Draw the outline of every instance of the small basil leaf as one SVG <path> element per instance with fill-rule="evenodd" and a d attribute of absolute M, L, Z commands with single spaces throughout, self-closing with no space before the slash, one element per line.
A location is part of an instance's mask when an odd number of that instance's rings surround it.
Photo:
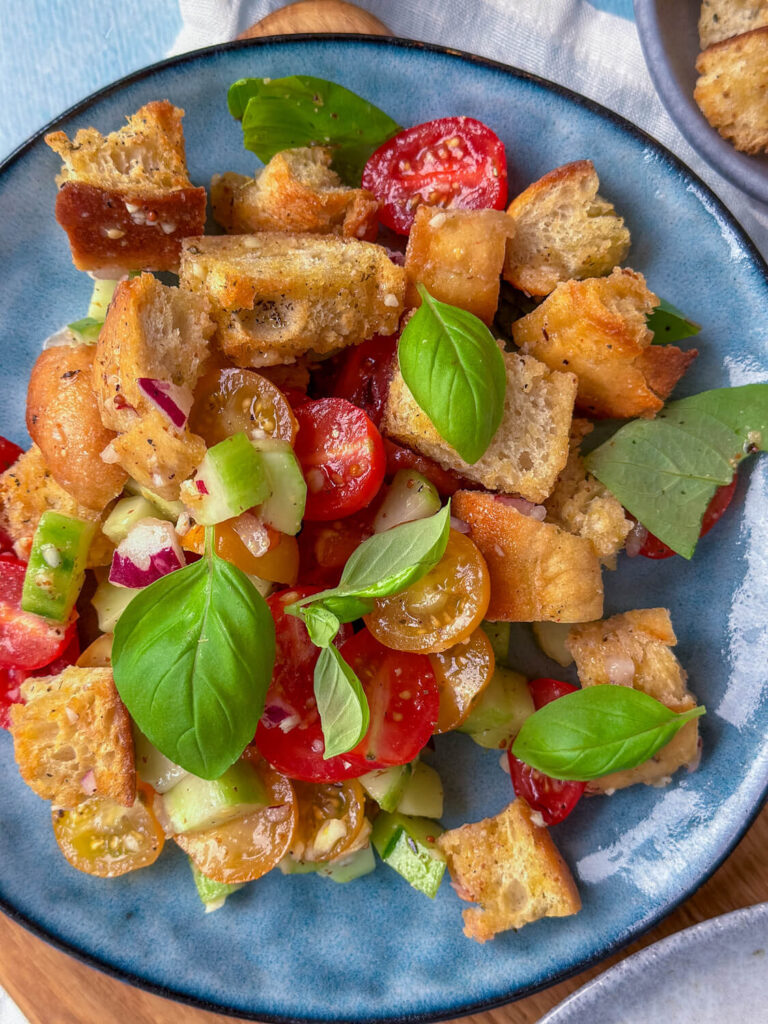
<path fill-rule="evenodd" d="M 350 623 L 373 611 L 373 600 L 351 596 L 341 597 L 327 596 L 321 603 L 337 618 L 340 623 Z"/>
<path fill-rule="evenodd" d="M 340 620 L 332 611 L 320 604 L 312 604 L 301 609 L 301 617 L 305 623 L 311 642 L 319 647 L 324 648 L 331 643 L 337 634 L 340 626 Z"/>
<path fill-rule="evenodd" d="M 327 759 L 353 749 L 364 737 L 369 725 L 369 709 L 367 700 L 360 681 L 352 669 L 344 660 L 337 648 L 333 644 L 323 649 L 316 664 L 314 675 L 314 691 L 320 716 L 325 745 L 323 757 Z"/>
<path fill-rule="evenodd" d="M 502 354 L 490 330 L 479 318 L 465 310 L 434 300 L 423 286 L 418 285 L 423 303 L 402 331 L 398 346 L 398 358 L 402 375 L 416 402 L 427 415 L 440 435 L 470 464 L 477 462 L 486 451 L 502 420 L 506 388 L 506 369 Z"/>
<path fill-rule="evenodd" d="M 672 343 L 697 334 L 701 331 L 701 326 L 685 317 L 684 313 L 662 298 L 659 305 L 646 318 L 647 326 L 654 333 L 653 344 L 660 344 Z"/>
<path fill-rule="evenodd" d="M 768 444 L 768 383 L 759 383 L 732 388 L 715 389 L 671 403 L 652 420 L 635 420 L 625 425 L 608 441 L 589 454 L 585 460 L 586 466 L 649 531 L 683 557 L 691 558 L 698 540 L 703 515 L 717 488 L 731 481 L 738 463 L 745 454 L 765 449 Z"/>
<path fill-rule="evenodd" d="M 614 685 L 597 685 L 568 694 L 542 707 L 525 721 L 512 747 L 512 753 L 521 760 L 553 778 L 566 780 L 587 781 L 619 771 L 631 769 L 643 763 L 669 742 L 685 723 L 705 714 L 705 707 L 699 706 L 679 714 L 642 692 L 629 687 Z"/>
<path fill-rule="evenodd" d="M 277 79 L 242 78 L 229 88 L 228 103 L 231 114 L 242 121 L 245 148 L 253 152 L 265 163 L 281 150 L 312 145 L 326 145 L 334 148 L 333 167 L 347 184 L 359 185 L 363 169 L 372 152 L 399 131 L 401 127 L 385 113 L 358 95 L 335 83 L 311 76 L 298 75 Z"/>
<path fill-rule="evenodd" d="M 112 658 L 115 683 L 121 697 L 140 730 L 166 757 L 205 780 L 217 778 L 235 761 L 252 739 L 263 709 L 266 691 L 271 679 L 275 650 L 274 623 L 266 603 L 245 574 L 216 555 L 209 555 L 188 566 L 167 575 L 137 594 L 116 624 Z"/>

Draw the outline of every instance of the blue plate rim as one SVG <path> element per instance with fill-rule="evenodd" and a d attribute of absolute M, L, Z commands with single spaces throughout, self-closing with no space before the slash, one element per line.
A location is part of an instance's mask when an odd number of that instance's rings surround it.
<path fill-rule="evenodd" d="M 678 174 L 682 174 L 733 232 L 768 285 L 768 264 L 736 217 L 706 183 L 676 155 L 634 123 L 599 103 L 560 84 L 502 62 L 450 47 L 394 36 L 376 36 L 348 33 L 301 33 L 278 35 L 220 43 L 163 59 L 139 69 L 93 92 L 55 117 L 12 151 L 0 164 L 0 177 L 48 133 L 101 100 L 164 69 L 195 62 L 220 53 L 254 47 L 311 42 L 350 42 L 437 54 L 503 73 L 546 89 L 601 117 L 642 142 Z M 724 862 L 750 828 L 768 799 L 767 782 L 755 805 L 733 834 L 722 845 L 706 873 L 696 879 L 646 920 L 639 929 L 618 937 L 587 957 L 538 984 L 533 984 L 501 996 L 449 1008 L 385 1018 L 356 1017 L 334 1020 L 334 1024 L 431 1024 L 492 1010 L 549 988 L 599 963 L 643 936 L 694 893 Z M 157 984 L 107 962 L 53 934 L 0 897 L 0 910 L 12 920 L 61 951 L 107 975 L 158 996 L 235 1019 L 273 1024 L 327 1024 L 329 1018 L 289 1016 L 260 1012 L 258 1016 Z"/>

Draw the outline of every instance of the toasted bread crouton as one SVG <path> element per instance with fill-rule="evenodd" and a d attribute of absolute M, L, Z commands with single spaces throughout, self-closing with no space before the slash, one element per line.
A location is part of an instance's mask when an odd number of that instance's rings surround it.
<path fill-rule="evenodd" d="M 442 210 L 421 206 L 417 210 L 408 241 L 405 262 L 408 285 L 405 305 L 416 308 L 422 301 L 415 285 L 422 283 L 434 298 L 469 311 L 490 325 L 494 318 L 499 300 L 500 278 L 507 241 L 513 234 L 513 226 L 504 213 L 494 210 L 472 210 L 454 209 Z"/>
<path fill-rule="evenodd" d="M 571 873 L 554 844 L 546 828 L 535 823 L 530 807 L 520 797 L 494 817 L 444 832 L 436 842 L 446 858 L 453 885 L 461 898 L 481 905 L 463 911 L 464 934 L 482 944 L 500 932 L 520 928 L 543 917 L 564 917 L 577 913 L 581 908 L 581 901 Z"/>
<path fill-rule="evenodd" d="M 140 484 L 166 500 L 178 500 L 181 485 L 198 467 L 205 455 L 206 445 L 203 438 L 187 430 L 178 431 L 169 429 L 167 419 L 159 411 L 152 411 L 134 421 L 130 428 L 117 436 L 110 446 L 111 456 Z"/>
<path fill-rule="evenodd" d="M 135 797 L 134 747 L 129 716 L 116 690 L 110 669 L 68 667 L 59 676 L 32 678 L 22 685 L 21 692 L 27 703 L 13 705 L 10 712 L 15 754 L 21 776 L 38 795 L 63 808 L 72 808 L 93 794 L 106 796 L 125 806 L 131 806 Z"/>
<path fill-rule="evenodd" d="M 253 179 L 231 173 L 215 176 L 211 183 L 211 196 L 214 218 L 230 235 L 262 231 L 301 233 L 337 234 L 347 237 L 375 240 L 378 225 L 377 216 L 379 204 L 372 194 L 363 189 L 345 187 L 339 177 L 330 167 L 332 152 L 329 148 L 317 146 L 286 150 L 276 154 Z"/>
<path fill-rule="evenodd" d="M 768 24 L 729 39 L 725 39 L 711 46 L 698 56 L 696 66 L 699 76 L 694 92 L 694 98 L 710 124 L 726 139 L 732 142 L 736 149 L 751 154 L 768 152 Z"/>
<path fill-rule="evenodd" d="M 106 514 L 80 505 L 65 489 L 58 484 L 47 466 L 40 450 L 35 444 L 0 476 L 0 527 L 13 539 L 15 552 L 23 561 L 28 559 L 35 531 L 43 512 L 53 510 L 91 522 L 101 522 Z M 88 555 L 87 568 L 110 565 L 114 546 L 99 528 L 92 540 Z"/>
<path fill-rule="evenodd" d="M 591 160 L 581 160 L 556 168 L 531 185 L 513 200 L 507 211 L 515 226 L 514 234 L 508 244 L 503 277 L 528 295 L 547 296 L 560 282 L 608 274 L 627 257 L 631 235 L 611 204 L 598 195 L 599 179 Z"/>
<path fill-rule="evenodd" d="M 181 120 L 184 112 L 167 101 L 149 102 L 128 119 L 128 125 L 104 137 L 93 127 L 78 131 L 72 143 L 63 131 L 47 134 L 45 142 L 65 161 L 57 181 L 56 219 L 68 234 L 74 264 L 78 269 L 103 272 L 118 277 L 128 270 L 177 270 L 180 240 L 188 235 L 198 235 L 205 227 L 206 189 L 193 187 L 188 177 Z"/>
<path fill-rule="evenodd" d="M 704 50 L 718 42 L 747 32 L 768 25 L 768 0 L 702 0 L 698 26 L 701 49 Z"/>
<path fill-rule="evenodd" d="M 183 288 L 209 296 L 217 326 L 216 340 L 227 356 L 239 366 L 258 367 L 290 362 L 309 351 L 322 355 L 378 334 L 391 335 L 397 330 L 405 293 L 405 271 L 390 260 L 385 249 L 375 244 L 336 236 L 298 235 L 263 232 L 253 235 L 206 237 L 185 240 L 183 245 L 180 275 Z"/>
<path fill-rule="evenodd" d="M 27 428 L 33 440 L 38 446 L 53 477 L 78 503 L 99 512 L 122 491 L 128 476 L 118 465 L 105 465 L 100 456 L 115 435 L 103 426 L 96 397 L 93 390 L 93 365 L 95 350 L 93 345 L 58 346 L 42 351 L 32 370 L 28 387 L 26 418 Z"/>
<path fill-rule="evenodd" d="M 580 451 L 581 440 L 594 428 L 588 420 L 574 419 L 571 431 L 571 444 L 568 462 L 558 478 L 554 489 L 546 501 L 547 521 L 556 524 L 566 531 L 589 540 L 600 560 L 613 567 L 614 557 L 623 547 L 632 525 L 620 503 L 597 479 L 587 472 Z"/>
<path fill-rule="evenodd" d="M 478 491 L 458 491 L 452 498 L 452 513 L 471 527 L 470 536 L 484 556 L 491 578 L 491 600 L 485 617 L 492 621 L 537 622 L 583 622 L 600 617 L 603 606 L 603 587 L 599 560 L 590 542 L 523 513 L 499 500 L 493 495 Z"/>
<path fill-rule="evenodd" d="M 696 700 L 687 688 L 687 675 L 670 648 L 677 642 L 668 611 L 662 608 L 629 611 L 604 620 L 571 627 L 566 645 L 574 658 L 582 687 L 609 684 L 633 686 L 679 713 L 696 706 Z M 637 783 L 662 784 L 681 766 L 695 763 L 698 753 L 698 721 L 686 723 L 671 742 L 645 763 L 631 770 L 611 774 L 589 782 L 590 791 L 606 793 Z"/>
<path fill-rule="evenodd" d="M 531 357 L 503 352 L 507 373 L 507 384 L 503 419 L 489 447 L 479 461 L 470 465 L 440 436 L 427 416 L 416 402 L 397 367 L 392 378 L 381 424 L 382 433 L 438 462 L 441 466 L 489 489 L 518 494 L 533 502 L 539 502 L 548 496 L 568 458 L 568 437 L 576 388 L 576 379 L 570 373 L 553 373 L 542 363 Z"/>
<path fill-rule="evenodd" d="M 568 370 L 578 377 L 577 407 L 594 417 L 652 417 L 662 406 L 676 382 L 697 354 L 696 350 L 684 352 L 672 346 L 651 346 L 653 335 L 646 325 L 646 317 L 658 304 L 658 298 L 648 290 L 643 276 L 633 270 L 616 268 L 610 276 L 560 284 L 535 310 L 511 325 L 515 343 L 554 370 Z"/>

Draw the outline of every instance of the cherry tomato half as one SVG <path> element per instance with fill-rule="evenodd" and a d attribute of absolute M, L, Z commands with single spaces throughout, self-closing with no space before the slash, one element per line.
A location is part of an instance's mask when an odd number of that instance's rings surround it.
<path fill-rule="evenodd" d="M 421 204 L 447 208 L 478 209 L 504 209 L 507 197 L 507 171 L 504 145 L 492 130 L 479 121 L 468 117 L 450 117 L 432 121 L 403 130 L 375 151 L 369 159 L 363 172 L 362 187 L 372 192 L 382 204 L 379 213 L 380 222 L 402 234 L 407 234 L 413 222 L 417 206 Z"/>
<path fill-rule="evenodd" d="M 495 668 L 495 656 L 489 639 L 482 629 L 476 629 L 466 642 L 457 644 L 440 653 L 429 656 L 440 691 L 440 709 L 435 733 L 440 734 L 455 729 L 464 722 L 471 712 L 473 705 L 492 678 Z"/>
<path fill-rule="evenodd" d="M 735 476 L 729 484 L 719 487 L 715 492 L 703 516 L 700 533 L 700 537 L 706 535 L 723 515 L 732 500 L 737 484 L 737 477 Z M 639 554 L 645 557 L 657 560 L 667 558 L 677 554 L 663 542 L 649 532 L 643 545 L 639 550 Z"/>
<path fill-rule="evenodd" d="M 490 601 L 490 576 L 483 556 L 470 538 L 451 529 L 445 553 L 439 563 L 428 573 L 399 594 L 376 600 L 373 611 L 363 618 L 372 634 L 382 643 L 397 650 L 427 653 L 438 653 L 467 640 L 483 619 Z"/>
<path fill-rule="evenodd" d="M 347 400 L 364 410 L 375 425 L 379 425 L 384 409 L 394 368 L 394 362 L 397 343 L 396 337 L 381 337 L 377 336 L 358 345 L 347 348 L 342 355 L 340 368 L 333 387 L 333 395 Z"/>
<path fill-rule="evenodd" d="M 388 478 L 393 477 L 401 469 L 412 469 L 422 474 L 434 485 L 442 497 L 450 497 L 459 489 L 476 489 L 477 485 L 442 467 L 435 461 L 408 448 L 400 445 L 387 438 L 383 438 L 386 458 L 386 473 Z"/>
<path fill-rule="evenodd" d="M 360 512 L 352 516 L 324 522 L 305 523 L 298 538 L 299 548 L 299 578 L 303 583 L 329 587 L 337 585 L 346 562 L 359 545 L 373 534 L 373 522 L 386 492 L 386 487 L 382 487 L 372 502 Z"/>
<path fill-rule="evenodd" d="M 343 855 L 356 843 L 365 822 L 365 794 L 360 783 L 355 778 L 342 782 L 315 784 L 297 781 L 293 782 L 298 804 L 298 822 L 291 849 L 292 854 L 296 859 L 310 862 L 331 860 Z"/>
<path fill-rule="evenodd" d="M 511 779 L 516 795 L 523 798 L 534 811 L 538 811 L 546 825 L 554 825 L 565 819 L 572 811 L 582 796 L 586 787 L 585 782 L 557 780 L 533 768 L 514 756 L 510 750 L 508 754 Z M 568 693 L 574 692 L 579 688 L 566 682 L 549 678 L 540 678 L 529 681 L 528 686 L 536 710 Z"/>
<path fill-rule="evenodd" d="M 13 464 L 23 452 L 22 448 L 0 435 L 0 472 L 3 472 Z"/>
<path fill-rule="evenodd" d="M 269 437 L 293 443 L 298 428 L 289 403 L 278 387 L 265 377 L 250 370 L 232 367 L 222 368 L 214 367 L 205 374 L 197 386 L 189 423 L 191 430 L 201 436 L 210 447 L 241 431 L 254 438 Z"/>
<path fill-rule="evenodd" d="M 377 494 L 385 476 L 385 456 L 381 437 L 376 427 L 364 412 L 344 399 L 330 398 L 305 403 L 294 411 L 300 427 L 295 449 L 307 483 L 306 520 L 325 521 L 350 515 L 366 507 Z"/>
<path fill-rule="evenodd" d="M 21 686 L 29 675 L 25 670 L 12 667 L 0 667 L 0 727 L 6 730 L 10 728 L 10 709 L 12 705 L 23 703 L 20 691 Z"/>
<path fill-rule="evenodd" d="M 72 639 L 73 623 L 56 623 L 36 615 L 21 610 L 21 598 L 26 564 L 16 559 L 5 558 L 0 560 L 0 667 L 32 670 L 45 667 L 63 652 Z"/>

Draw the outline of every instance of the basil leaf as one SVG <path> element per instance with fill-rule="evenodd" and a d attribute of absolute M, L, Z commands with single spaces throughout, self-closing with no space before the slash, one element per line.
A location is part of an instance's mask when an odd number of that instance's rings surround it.
<path fill-rule="evenodd" d="M 301 615 L 312 643 L 321 648 L 327 647 L 333 640 L 338 632 L 340 625 L 340 620 L 332 611 L 320 604 L 314 604 L 301 609 Z"/>
<path fill-rule="evenodd" d="M 278 79 L 251 78 L 238 80 L 229 88 L 228 105 L 233 116 L 242 121 L 245 148 L 254 152 L 264 163 L 281 150 L 312 145 L 328 145 L 334 148 L 333 167 L 347 184 L 359 185 L 363 169 L 372 152 L 398 132 L 401 127 L 380 109 L 344 87 L 323 79 L 305 75 L 297 75 Z"/>
<path fill-rule="evenodd" d="M 274 625 L 267 604 L 244 573 L 216 555 L 209 555 L 164 577 L 137 594 L 116 624 L 112 657 L 115 686 L 137 726 L 164 755 L 193 774 L 206 779 L 218 778 L 240 755 L 253 738 L 271 678 L 275 651 Z"/>
<path fill-rule="evenodd" d="M 586 466 L 649 531 L 683 557 L 691 558 L 698 539 L 702 517 L 717 488 L 731 481 L 738 462 L 746 454 L 765 449 L 768 442 L 768 383 L 759 383 L 737 387 L 712 390 L 671 403 L 652 420 L 636 420 L 623 426 L 612 438 L 589 454 L 585 460 Z"/>
<path fill-rule="evenodd" d="M 360 681 L 350 666 L 346 663 L 336 647 L 332 644 L 323 649 L 316 664 L 314 675 L 314 691 L 320 716 L 325 745 L 323 757 L 327 759 L 351 750 L 362 740 L 369 727 L 369 707 Z"/>
<path fill-rule="evenodd" d="M 654 333 L 653 344 L 660 344 L 672 343 L 697 334 L 701 331 L 701 326 L 685 317 L 684 313 L 662 298 L 659 305 L 646 318 L 647 327 Z"/>
<path fill-rule="evenodd" d="M 566 695 L 545 705 L 526 719 L 512 747 L 512 753 L 521 760 L 553 778 L 566 780 L 587 781 L 615 772 L 631 769 L 643 763 L 669 742 L 685 723 L 706 713 L 703 705 L 678 714 L 646 694 L 629 687 L 608 684 L 589 687 Z"/>
<path fill-rule="evenodd" d="M 351 596 L 341 597 L 328 595 L 322 600 L 322 605 L 337 618 L 340 623 L 350 623 L 373 611 L 373 600 Z"/>
<path fill-rule="evenodd" d="M 486 451 L 502 420 L 506 388 L 506 369 L 502 354 L 488 327 L 478 318 L 469 312 L 435 300 L 422 285 L 417 285 L 423 303 L 411 318 L 402 333 L 398 345 L 398 358 L 402 375 L 416 402 L 427 415 L 442 438 L 448 442 L 465 461 L 471 464 L 477 462 Z"/>

